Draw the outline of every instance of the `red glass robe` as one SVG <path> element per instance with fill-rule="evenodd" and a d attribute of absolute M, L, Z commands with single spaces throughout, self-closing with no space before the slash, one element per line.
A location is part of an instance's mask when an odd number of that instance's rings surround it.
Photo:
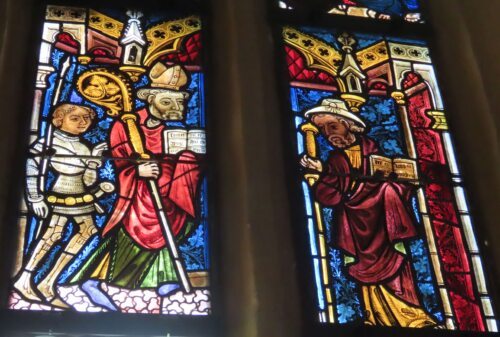
<path fill-rule="evenodd" d="M 161 124 L 154 128 L 149 128 L 144 124 L 149 114 L 145 108 L 137 112 L 140 118 L 140 128 L 144 137 L 143 139 L 146 152 L 160 160 L 160 176 L 157 180 L 162 201 L 170 227 L 174 235 L 178 234 L 183 227 L 188 217 L 195 218 L 195 203 L 201 168 L 197 156 L 193 152 L 183 151 L 175 155 L 164 154 L 162 136 L 165 126 Z M 148 186 L 147 180 L 137 176 L 137 165 L 134 161 L 116 160 L 119 186 L 118 197 L 114 210 L 103 231 L 104 236 L 120 223 L 137 244 L 147 249 L 159 249 L 165 247 L 166 243 Z M 133 158 L 134 152 L 129 141 L 125 124 L 118 120 L 112 127 L 110 138 L 112 157 Z"/>
<path fill-rule="evenodd" d="M 330 155 L 323 172 L 315 188 L 315 196 L 322 205 L 335 208 L 336 223 L 333 227 L 332 236 L 332 245 L 341 249 L 346 254 L 355 258 L 355 263 L 348 265 L 348 273 L 362 284 L 383 284 L 396 295 L 407 302 L 418 305 L 419 303 L 412 275 L 410 263 L 405 256 L 394 248 L 395 243 L 417 236 L 412 216 L 408 207 L 411 189 L 409 185 L 392 182 L 354 181 L 350 175 L 355 172 L 345 152 L 341 150 L 333 150 Z M 358 136 L 362 157 L 362 164 L 359 170 L 362 175 L 369 176 L 369 155 L 380 153 L 374 141 L 364 136 Z"/>

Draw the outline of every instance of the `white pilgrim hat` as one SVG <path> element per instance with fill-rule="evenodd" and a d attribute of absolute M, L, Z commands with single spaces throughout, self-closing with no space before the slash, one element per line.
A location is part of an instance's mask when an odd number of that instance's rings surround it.
<path fill-rule="evenodd" d="M 365 123 L 356 115 L 348 110 L 346 103 L 343 101 L 338 99 L 326 98 L 328 99 L 323 99 L 320 105 L 310 109 L 305 112 L 304 115 L 307 118 L 311 118 L 315 114 L 330 114 L 339 116 L 350 120 L 363 127 L 366 127 Z"/>

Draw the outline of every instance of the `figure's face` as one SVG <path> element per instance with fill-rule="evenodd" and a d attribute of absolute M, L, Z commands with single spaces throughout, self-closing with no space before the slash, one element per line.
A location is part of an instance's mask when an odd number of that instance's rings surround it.
<path fill-rule="evenodd" d="M 92 120 L 90 112 L 82 108 L 77 108 L 64 116 L 62 121 L 61 130 L 73 135 L 79 135 L 87 131 L 91 124 Z"/>
<path fill-rule="evenodd" d="M 323 135 L 330 143 L 336 147 L 343 148 L 347 147 L 355 141 L 355 136 L 350 130 L 347 122 L 334 116 L 330 114 L 317 114 L 312 117 L 312 121 L 319 129 Z"/>
<path fill-rule="evenodd" d="M 149 96 L 148 98 L 149 108 L 151 115 L 157 119 L 162 120 L 179 120 L 183 119 L 184 105 L 186 94 L 182 92 L 169 91 L 165 91 Z"/>

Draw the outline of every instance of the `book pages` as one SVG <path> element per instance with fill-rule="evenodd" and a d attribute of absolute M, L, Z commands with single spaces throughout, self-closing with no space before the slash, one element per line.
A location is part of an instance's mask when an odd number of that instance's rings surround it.
<path fill-rule="evenodd" d="M 196 153 L 202 154 L 206 153 L 206 138 L 205 131 L 200 129 L 184 130 L 186 129 L 173 129 L 169 130 L 165 130 L 163 139 L 164 143 L 164 152 L 167 154 L 176 154 L 181 151 L 186 150 L 192 151 Z"/>
<path fill-rule="evenodd" d="M 384 173 L 384 177 L 387 177 L 392 171 L 393 173 L 393 164 L 391 158 L 386 157 L 377 155 L 371 155 L 370 158 L 370 172 L 372 176 L 376 173 L 374 172 L 380 171 Z"/>
<path fill-rule="evenodd" d="M 374 172 L 380 171 L 384 173 L 384 177 L 386 177 L 392 172 L 397 174 L 398 179 L 411 180 L 416 180 L 418 177 L 416 162 L 414 160 L 402 158 L 395 158 L 393 159 L 386 157 L 378 155 L 370 155 L 370 172 L 372 175 L 376 173 Z"/>
<path fill-rule="evenodd" d="M 176 154 L 181 151 L 187 149 L 187 131 L 183 129 L 175 129 L 171 130 L 164 130 L 164 149 L 166 154 Z"/>
<path fill-rule="evenodd" d="M 394 171 L 398 176 L 399 179 L 417 180 L 418 176 L 417 169 L 415 161 L 410 159 L 396 158 L 393 161 L 393 167 Z"/>
<path fill-rule="evenodd" d="M 204 130 L 193 129 L 193 130 L 188 131 L 187 140 L 187 150 L 193 151 L 193 152 L 202 154 L 206 153 L 206 135 Z"/>

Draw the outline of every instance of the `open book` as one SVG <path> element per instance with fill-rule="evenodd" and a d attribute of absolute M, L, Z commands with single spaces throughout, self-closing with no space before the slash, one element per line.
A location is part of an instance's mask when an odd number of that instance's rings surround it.
<path fill-rule="evenodd" d="M 198 153 L 202 154 L 206 153 L 206 138 L 205 131 L 200 129 L 184 130 L 186 129 L 170 129 L 164 131 L 163 137 L 164 143 L 164 152 L 167 154 L 175 154 L 183 150 L 189 150 Z"/>
<path fill-rule="evenodd" d="M 392 159 L 387 157 L 376 155 L 370 155 L 370 164 L 371 174 L 373 175 L 376 171 L 380 171 L 384 173 L 384 177 L 386 177 L 392 172 L 396 173 L 399 179 L 414 180 L 418 179 L 418 175 L 416 161 L 411 159 L 397 158 Z"/>

